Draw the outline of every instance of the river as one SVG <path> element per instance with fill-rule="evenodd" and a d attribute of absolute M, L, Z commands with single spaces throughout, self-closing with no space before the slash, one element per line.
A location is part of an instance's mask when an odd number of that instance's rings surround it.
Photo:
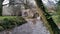
<path fill-rule="evenodd" d="M 20 26 L 16 26 L 16 27 L 8 31 L 9 30 L 5 31 L 0 32 L 0 34 L 50 34 L 50 33 L 45 26 L 43 22 L 39 19 L 25 19 L 29 22 L 27 23 L 26 23 Z M 33 22 L 34 22 L 34 23 L 33 24 Z"/>

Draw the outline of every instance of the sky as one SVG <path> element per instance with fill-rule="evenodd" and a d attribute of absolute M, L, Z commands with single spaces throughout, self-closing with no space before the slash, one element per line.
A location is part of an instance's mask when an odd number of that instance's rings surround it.
<path fill-rule="evenodd" d="M 4 0 L 3 5 L 9 3 L 9 0 Z"/>
<path fill-rule="evenodd" d="M 5 4 L 9 3 L 9 0 L 6 0 L 2 3 Z M 44 4 L 47 4 L 48 0 L 42 0 Z M 55 0 L 50 0 L 48 1 L 54 1 L 52 2 L 56 3 Z"/>
<path fill-rule="evenodd" d="M 48 0 L 46 0 L 42 0 L 43 2 L 43 3 L 47 4 Z M 54 1 L 56 0 L 49 0 L 50 1 L 54 2 L 54 3 L 58 3 L 55 1 L 59 1 L 58 0 Z"/>

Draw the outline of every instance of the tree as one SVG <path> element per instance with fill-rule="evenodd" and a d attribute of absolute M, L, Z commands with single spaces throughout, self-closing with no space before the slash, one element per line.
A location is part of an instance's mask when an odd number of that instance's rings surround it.
<path fill-rule="evenodd" d="M 60 26 L 57 24 L 60 24 L 60 0 L 55 4 L 57 5 L 56 8 L 56 14 L 57 18 L 56 16 L 57 20 L 56 18 L 55 21 L 59 28 Z"/>
<path fill-rule="evenodd" d="M 48 29 L 49 27 L 50 34 L 59 34 L 59 30 L 55 23 L 54 22 L 50 14 L 48 14 L 45 10 L 45 8 L 42 2 L 42 0 L 35 0 L 37 5 L 37 9 L 39 14 L 42 18 L 43 21 L 47 27 Z"/>
<path fill-rule="evenodd" d="M 57 6 L 56 10 L 58 15 L 60 15 L 60 1 L 57 2 Z"/>
<path fill-rule="evenodd" d="M 2 14 L 2 4 L 4 0 L 0 0 L 0 17 Z"/>

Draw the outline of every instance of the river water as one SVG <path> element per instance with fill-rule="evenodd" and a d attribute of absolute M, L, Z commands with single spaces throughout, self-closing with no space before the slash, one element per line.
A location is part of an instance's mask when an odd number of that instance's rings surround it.
<path fill-rule="evenodd" d="M 8 31 L 4 31 L 0 32 L 0 34 L 50 34 L 50 33 L 44 25 L 44 23 L 39 19 L 25 19 L 29 22 L 22 25 L 17 27 L 17 25 L 15 28 Z M 33 22 L 34 22 L 34 23 L 33 24 Z"/>

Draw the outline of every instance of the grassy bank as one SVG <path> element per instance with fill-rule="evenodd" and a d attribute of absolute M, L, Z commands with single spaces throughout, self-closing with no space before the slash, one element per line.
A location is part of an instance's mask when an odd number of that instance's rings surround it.
<path fill-rule="evenodd" d="M 19 16 L 20 17 L 14 16 L 0 16 L 0 31 L 6 30 L 7 29 L 11 29 L 15 27 L 15 26 L 19 26 L 25 23 L 27 23 L 27 21 L 23 18 Z"/>

